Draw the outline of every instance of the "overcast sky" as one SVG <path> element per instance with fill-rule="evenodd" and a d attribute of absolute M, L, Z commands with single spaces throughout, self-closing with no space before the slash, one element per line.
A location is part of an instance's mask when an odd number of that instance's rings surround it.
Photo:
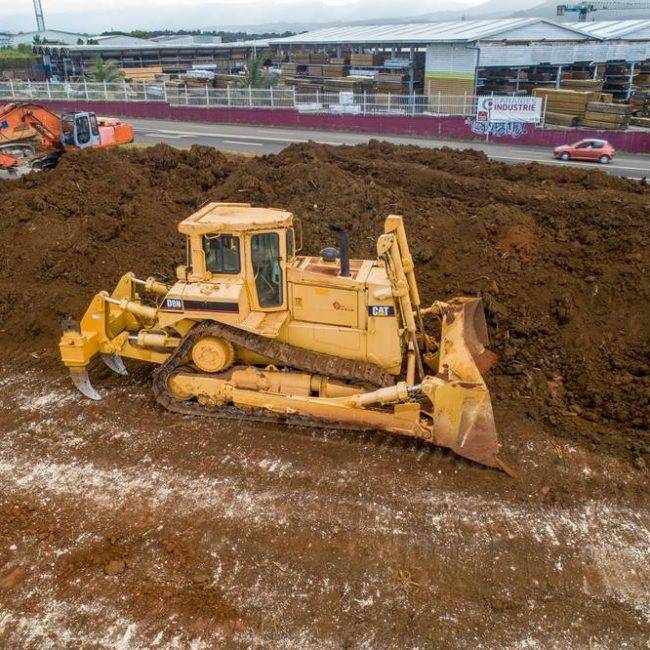
<path fill-rule="evenodd" d="M 278 22 L 322 22 L 364 20 L 401 16 L 405 18 L 443 10 L 460 10 L 486 0 L 410 0 L 408 5 L 391 0 L 231 0 L 217 2 L 213 0 L 126 0 L 103 0 L 99 3 L 91 3 L 86 0 L 42 0 L 47 28 L 92 33 L 109 29 L 148 28 L 188 28 L 262 24 Z M 3 6 L 0 15 L 0 31 L 34 30 L 35 24 L 32 0 L 0 0 Z"/>

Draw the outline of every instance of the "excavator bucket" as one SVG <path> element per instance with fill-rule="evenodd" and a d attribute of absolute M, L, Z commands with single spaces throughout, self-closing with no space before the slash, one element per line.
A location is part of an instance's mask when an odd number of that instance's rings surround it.
<path fill-rule="evenodd" d="M 496 356 L 485 348 L 487 342 L 487 330 L 481 301 L 477 298 L 457 298 L 447 302 L 442 311 L 442 325 L 438 375 L 423 381 L 422 389 L 433 404 L 432 442 L 451 449 L 459 455 L 481 464 L 502 469 L 509 473 L 513 473 L 498 457 L 499 445 L 490 396 L 482 374 L 494 364 Z"/>

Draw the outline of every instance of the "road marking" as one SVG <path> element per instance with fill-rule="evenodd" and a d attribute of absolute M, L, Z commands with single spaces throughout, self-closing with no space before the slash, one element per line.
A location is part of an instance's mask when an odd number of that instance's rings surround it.
<path fill-rule="evenodd" d="M 257 135 L 245 135 L 224 133 L 204 132 L 187 131 L 165 130 L 161 129 L 156 131 L 156 135 L 165 135 L 171 137 L 186 137 L 190 136 L 197 137 L 206 137 L 223 139 L 230 138 L 240 140 L 260 140 L 273 142 L 290 143 L 306 143 L 310 141 L 315 141 L 319 143 L 336 146 L 345 143 L 331 141 L 300 138 L 276 137 Z M 148 131 L 147 135 L 152 135 Z"/>
<path fill-rule="evenodd" d="M 595 169 L 599 169 L 602 171 L 607 171 L 607 169 L 616 170 L 626 170 L 638 172 L 648 172 L 650 175 L 650 169 L 642 167 L 629 167 L 607 164 L 609 165 L 601 165 L 597 163 L 593 163 L 572 161 L 566 162 L 550 160 L 525 158 L 513 156 L 498 156 L 487 154 L 489 158 L 497 160 L 513 161 L 536 162 L 543 164 L 548 164 L 562 166 L 569 168 L 577 166 Z"/>
<path fill-rule="evenodd" d="M 245 142 L 229 140 L 224 140 L 221 142 L 225 143 L 238 145 L 249 146 L 256 146 L 260 147 L 265 145 L 263 143 L 255 142 Z"/>
<path fill-rule="evenodd" d="M 161 137 L 159 133 L 151 132 L 147 133 L 144 133 L 145 136 L 150 137 Z M 179 139 L 183 137 L 184 136 L 179 135 L 173 136 L 175 135 L 168 135 L 163 137 L 165 137 L 165 139 Z"/>

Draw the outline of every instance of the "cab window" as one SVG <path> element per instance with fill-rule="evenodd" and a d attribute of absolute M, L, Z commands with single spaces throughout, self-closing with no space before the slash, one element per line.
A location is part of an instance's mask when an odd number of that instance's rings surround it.
<path fill-rule="evenodd" d="M 85 116 L 78 116 L 75 121 L 76 129 L 77 141 L 79 145 L 87 144 L 90 140 L 91 135 L 90 130 L 89 119 Z"/>
<path fill-rule="evenodd" d="M 277 307 L 283 304 L 283 278 L 280 260 L 280 239 L 277 232 L 254 234 L 251 239 L 251 257 L 259 305 L 263 308 Z"/>
<path fill-rule="evenodd" d="M 240 245 L 238 237 L 230 235 L 219 235 L 215 236 L 205 236 L 203 242 L 203 249 L 205 254 L 206 268 L 209 272 L 217 274 L 237 274 L 241 271 L 240 256 Z"/>
<path fill-rule="evenodd" d="M 74 145 L 74 118 L 71 116 L 63 116 L 62 121 L 62 128 L 63 140 L 64 144 L 69 145 Z"/>
<path fill-rule="evenodd" d="M 90 117 L 90 123 L 91 129 L 93 136 L 98 137 L 99 135 L 99 130 L 98 123 L 96 115 L 92 114 Z"/>
<path fill-rule="evenodd" d="M 295 234 L 293 228 L 289 228 L 286 232 L 286 241 L 287 261 L 293 259 L 295 252 Z"/>

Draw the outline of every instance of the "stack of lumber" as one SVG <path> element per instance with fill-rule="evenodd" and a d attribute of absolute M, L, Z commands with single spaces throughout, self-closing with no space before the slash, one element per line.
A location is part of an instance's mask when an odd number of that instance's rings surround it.
<path fill-rule="evenodd" d="M 567 70 L 562 72 L 562 76 L 561 77 L 562 81 L 567 80 L 588 80 L 592 79 L 592 74 L 588 71 Z"/>
<path fill-rule="evenodd" d="M 150 66 L 152 67 L 140 68 L 119 68 L 126 81 L 141 82 L 152 82 L 157 80 L 157 79 L 163 72 L 162 66 Z"/>
<path fill-rule="evenodd" d="M 577 90 L 602 91 L 603 87 L 603 79 L 562 79 L 561 84 L 561 89 Z"/>
<path fill-rule="evenodd" d="M 233 83 L 242 78 L 238 75 L 234 74 L 221 73 L 215 74 L 214 83 L 214 87 L 220 89 L 224 89 Z"/>
<path fill-rule="evenodd" d="M 365 66 L 375 67 L 382 66 L 385 59 L 384 55 L 373 53 L 366 53 L 362 54 L 354 53 L 350 57 L 350 64 L 354 67 L 367 67 Z"/>
<path fill-rule="evenodd" d="M 305 64 L 301 64 L 293 62 L 282 62 L 280 67 L 282 75 L 294 75 L 306 72 L 307 67 Z"/>
<path fill-rule="evenodd" d="M 587 108 L 583 122 L 584 126 L 595 128 L 608 129 L 626 129 L 629 123 L 630 107 L 628 104 L 615 104 L 596 102 L 588 102 Z"/>
<path fill-rule="evenodd" d="M 186 86 L 191 87 L 202 87 L 211 86 L 212 82 L 211 80 L 190 77 L 183 75 L 179 78 Z"/>
<path fill-rule="evenodd" d="M 339 65 L 343 65 L 348 66 L 350 63 L 350 57 L 348 56 L 343 56 L 341 57 L 331 57 L 329 58 L 329 62 L 330 64 Z"/>
<path fill-rule="evenodd" d="M 329 59 L 329 55 L 327 53 L 317 52 L 313 52 L 309 54 L 310 63 L 319 64 L 328 63 Z"/>
<path fill-rule="evenodd" d="M 599 92 L 578 91 L 558 89 L 542 88 L 534 88 L 532 96 L 545 98 L 545 103 L 546 111 L 552 113 L 584 117 L 588 102 L 596 102 L 601 97 Z"/>
<path fill-rule="evenodd" d="M 633 79 L 634 87 L 634 97 L 638 94 L 642 97 L 648 98 L 650 95 L 650 64 L 645 63 L 640 65 Z M 648 103 L 647 102 L 642 102 L 645 106 L 645 111 L 650 115 L 648 111 Z M 639 110 L 636 106 L 634 108 L 635 112 Z M 639 104 L 638 98 L 636 104 Z M 641 106 L 643 112 L 644 106 Z"/>
<path fill-rule="evenodd" d="M 343 77 L 347 76 L 349 69 L 346 65 L 340 64 L 326 64 L 322 66 L 322 73 L 324 77 L 330 78 L 335 77 L 333 78 Z"/>
<path fill-rule="evenodd" d="M 529 81 L 540 82 L 555 82 L 557 76 L 553 73 L 546 73 L 535 71 L 529 73 L 528 77 Z"/>
<path fill-rule="evenodd" d="M 344 91 L 345 92 L 353 92 L 357 94 L 362 94 L 364 91 L 371 94 L 373 85 L 372 80 L 360 78 L 343 77 L 339 79 L 326 79 L 323 90 L 328 93 L 332 92 L 333 93 Z"/>
<path fill-rule="evenodd" d="M 323 89 L 321 84 L 317 83 L 307 78 L 297 78 L 287 77 L 285 78 L 280 78 L 279 82 L 281 86 L 288 87 L 294 87 L 297 93 L 310 94 L 318 92 L 322 92 Z"/>
<path fill-rule="evenodd" d="M 560 126 L 571 127 L 577 126 L 580 119 L 578 116 L 571 115 L 567 115 L 560 113 L 551 112 L 547 111 L 545 114 L 545 122 L 548 124 Z"/>
<path fill-rule="evenodd" d="M 409 88 L 409 75 L 402 70 L 396 70 L 394 71 L 385 71 L 379 72 L 378 76 L 377 93 L 402 94 L 408 94 Z"/>
<path fill-rule="evenodd" d="M 291 57 L 294 63 L 303 64 L 310 64 L 310 56 L 309 52 L 294 52 Z"/>
<path fill-rule="evenodd" d="M 641 127 L 650 129 L 650 117 L 630 117 L 629 122 L 631 126 Z"/>
<path fill-rule="evenodd" d="M 629 83 L 630 67 L 624 64 L 607 64 L 603 74 L 604 80 L 604 86 L 608 92 L 610 92 L 616 95 L 621 95 L 627 93 Z"/>
<path fill-rule="evenodd" d="M 643 117 L 650 117 L 650 90 L 636 90 L 633 94 L 631 98 L 632 111 L 636 116 Z"/>

